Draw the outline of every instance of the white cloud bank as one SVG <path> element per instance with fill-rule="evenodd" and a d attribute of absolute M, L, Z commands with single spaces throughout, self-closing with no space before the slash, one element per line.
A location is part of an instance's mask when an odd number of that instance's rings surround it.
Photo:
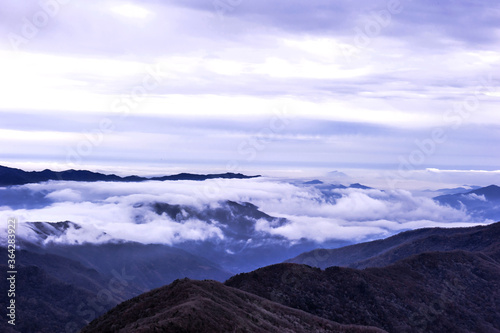
<path fill-rule="evenodd" d="M 211 180 L 202 182 L 190 181 L 151 181 L 140 183 L 116 183 L 102 182 L 90 183 L 68 182 L 51 182 L 13 187 L 9 191 L 28 189 L 33 193 L 44 193 L 49 201 L 45 207 L 28 207 L 14 210 L 4 206 L 0 212 L 0 220 L 6 221 L 11 217 L 16 217 L 20 223 L 19 237 L 34 238 L 35 234 L 24 222 L 50 222 L 71 221 L 80 225 L 80 229 L 70 228 L 63 238 L 50 238 L 49 241 L 73 243 L 92 242 L 104 242 L 114 239 L 151 243 L 175 244 L 187 241 L 223 241 L 225 236 L 217 221 L 206 221 L 190 218 L 180 223 L 171 219 L 165 214 L 159 215 L 152 210 L 148 203 L 159 202 L 193 207 L 198 210 L 217 207 L 221 201 L 251 202 L 271 216 L 287 218 L 288 223 L 280 226 L 261 219 L 256 221 L 255 229 L 265 234 L 282 236 L 293 242 L 304 239 L 320 242 L 331 240 L 359 241 L 389 235 L 402 230 L 434 226 L 449 227 L 466 226 L 486 222 L 473 220 L 465 211 L 439 205 L 431 199 L 414 195 L 410 192 L 402 190 L 391 191 L 351 189 L 337 190 L 337 199 L 333 199 L 329 194 L 311 186 L 303 187 L 268 177 L 246 180 Z"/>

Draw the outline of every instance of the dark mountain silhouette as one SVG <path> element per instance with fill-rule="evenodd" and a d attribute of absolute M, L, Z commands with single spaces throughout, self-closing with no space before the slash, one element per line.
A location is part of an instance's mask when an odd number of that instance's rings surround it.
<path fill-rule="evenodd" d="M 333 266 L 341 266 L 354 268 L 381 267 L 416 254 L 434 251 L 464 250 L 477 252 L 486 250 L 498 243 L 496 237 L 500 240 L 500 222 L 489 225 L 466 228 L 427 228 L 407 231 L 385 239 L 351 245 L 335 249 L 319 249 L 304 253 L 285 262 L 304 264 L 321 268 L 325 268 Z"/>
<path fill-rule="evenodd" d="M 386 267 L 358 270 L 349 268 L 331 267 L 324 270 L 304 265 L 292 264 L 280 264 L 260 269 L 250 273 L 240 274 L 227 281 L 226 285 L 241 289 L 284 305 L 299 309 L 324 318 L 344 324 L 358 324 L 375 326 L 394 333 L 407 332 L 482 332 L 487 333 L 500 332 L 500 263 L 487 253 L 477 252 L 453 251 L 451 252 L 429 252 L 413 256 Z M 498 258 L 498 242 L 494 256 Z"/>
<path fill-rule="evenodd" d="M 219 178 L 230 179 L 245 179 L 259 177 L 261 176 L 248 176 L 238 173 L 209 174 L 205 175 L 192 174 L 188 173 L 183 173 L 175 175 L 146 178 L 147 177 L 133 176 L 121 177 L 113 174 L 109 175 L 83 170 L 69 170 L 57 172 L 48 169 L 38 172 L 36 171 L 28 172 L 18 169 L 0 166 L 0 186 L 22 185 L 30 183 L 37 183 L 52 180 L 79 181 L 91 182 L 102 181 L 127 182 L 139 182 L 151 180 L 164 181 L 169 180 L 173 181 L 178 180 L 189 180 L 200 181 Z"/>
<path fill-rule="evenodd" d="M 121 304 L 83 329 L 81 333 L 97 332 L 101 333 L 122 332 L 195 332 L 199 333 L 228 332 L 319 332 L 384 332 L 380 329 L 350 325 L 341 325 L 305 312 L 290 308 L 214 281 L 195 281 L 185 279 L 176 281 L 170 285 L 152 291 L 125 302 Z"/>
<path fill-rule="evenodd" d="M 500 187 L 496 185 L 491 185 L 489 186 L 476 189 L 464 193 L 448 194 L 435 197 L 434 200 L 443 205 L 447 205 L 457 209 L 461 209 L 465 208 L 475 219 L 483 219 L 500 220 Z"/>

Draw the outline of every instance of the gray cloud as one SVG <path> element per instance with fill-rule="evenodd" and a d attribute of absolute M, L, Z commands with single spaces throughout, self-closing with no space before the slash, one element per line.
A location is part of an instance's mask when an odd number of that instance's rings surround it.
<path fill-rule="evenodd" d="M 103 118 L 117 119 L 115 131 L 106 134 L 103 143 L 95 146 L 82 158 L 81 165 L 139 165 L 143 163 L 171 167 L 211 166 L 223 171 L 228 161 L 236 160 L 245 168 L 263 169 L 271 165 L 278 168 L 399 168 L 400 157 L 407 158 L 416 149 L 415 140 L 426 140 L 434 128 L 448 128 L 456 122 L 445 122 L 445 114 L 470 97 L 478 96 L 478 106 L 462 118 L 458 129 L 447 131 L 448 140 L 415 168 L 472 169 L 497 169 L 498 153 L 488 146 L 498 141 L 498 79 L 494 76 L 500 69 L 498 40 L 499 4 L 491 1 L 400 1 L 401 5 L 385 22 L 379 11 L 388 11 L 390 1 L 284 1 L 234 1 L 222 12 L 209 1 L 131 1 L 127 3 L 147 12 L 145 18 L 130 17 L 116 10 L 125 3 L 118 1 L 70 1 L 57 7 L 50 7 L 56 0 L 34 1 L 5 0 L 0 11 L 0 68 L 2 75 L 0 86 L 5 95 L 0 102 L 0 143 L 3 148 L 0 160 L 7 162 L 31 161 L 67 163 L 68 151 L 89 142 L 83 133 L 94 132 Z M 298 115 L 297 120 L 275 136 L 274 140 L 263 149 L 239 149 L 268 127 L 272 108 L 278 104 L 288 104 Z M 145 93 L 144 98 L 124 120 L 111 105 L 123 98 L 130 103 L 131 90 L 141 86 L 148 69 L 159 68 L 161 85 Z M 18 54 L 12 50 L 12 33 L 22 38 Z M 488 81 L 487 89 L 476 91 L 482 79 Z M 45 18 L 38 28 L 29 25 Z"/>
<path fill-rule="evenodd" d="M 208 166 L 216 172 L 226 172 L 228 162 L 237 161 L 239 171 L 251 173 L 266 173 L 265 169 L 271 166 L 313 168 L 369 168 L 398 170 L 402 159 L 409 160 L 412 152 L 422 150 L 422 143 L 431 139 L 432 128 L 400 128 L 386 125 L 344 121 L 319 121 L 301 117 L 291 118 L 289 123 L 279 130 L 270 131 L 270 117 L 260 116 L 240 118 L 215 118 L 207 116 L 196 117 L 135 115 L 124 118 L 111 114 L 105 118 L 114 121 L 114 131 L 102 133 L 99 129 L 99 123 L 103 117 L 95 114 L 75 114 L 71 117 L 61 116 L 57 113 L 33 114 L 5 113 L 3 125 L 4 135 L 0 134 L 0 138 L 4 143 L 1 159 L 7 165 L 9 159 L 30 161 L 37 160 L 59 162 L 61 168 L 83 168 L 88 164 L 105 165 L 111 163 L 124 162 L 134 172 L 133 168 L 145 163 L 163 165 L 165 172 L 187 171 L 208 172 L 204 168 Z M 467 124 L 456 130 L 446 127 L 437 127 L 446 131 L 446 141 L 435 144 L 434 148 L 420 164 L 405 166 L 414 170 L 429 168 L 454 169 L 458 165 L 467 169 L 477 169 L 496 170 L 498 153 L 491 150 L 491 143 L 500 141 L 498 125 L 475 125 Z M 79 145 L 90 145 L 91 151 L 78 155 Z M 77 164 L 67 165 L 69 156 Z"/>

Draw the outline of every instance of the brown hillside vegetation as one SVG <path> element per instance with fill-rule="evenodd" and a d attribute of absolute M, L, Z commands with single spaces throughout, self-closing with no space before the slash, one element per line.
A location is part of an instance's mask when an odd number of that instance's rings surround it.
<path fill-rule="evenodd" d="M 263 268 L 250 273 L 240 274 L 228 280 L 226 284 L 255 294 L 285 305 L 302 310 L 344 324 L 358 324 L 376 326 L 395 333 L 408 332 L 483 332 L 487 333 L 500 332 L 500 263 L 487 254 L 460 251 L 419 254 L 387 267 L 361 270 L 347 268 L 333 267 L 323 270 L 304 265 L 292 264 L 279 264 Z"/>
<path fill-rule="evenodd" d="M 149 332 L 167 332 L 178 333 L 197 332 L 201 333 L 228 332 L 250 332 L 254 333 L 265 332 L 353 332 L 385 332 L 381 329 L 350 325 L 342 325 L 310 314 L 305 312 L 287 307 L 237 289 L 229 287 L 214 281 L 195 281 L 187 279 L 174 281 L 171 285 L 157 289 L 134 298 L 119 305 L 100 318 L 94 321 L 80 332 L 84 333 L 97 332 L 101 333 L 116 332 Z"/>

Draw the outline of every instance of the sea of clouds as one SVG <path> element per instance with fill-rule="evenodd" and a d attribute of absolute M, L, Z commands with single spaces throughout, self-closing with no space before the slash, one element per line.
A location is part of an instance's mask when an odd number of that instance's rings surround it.
<path fill-rule="evenodd" d="M 43 183 L 9 187 L 0 189 L 0 219 L 5 221 L 13 217 L 19 221 L 18 237 L 35 240 L 39 237 L 25 222 L 53 222 L 72 221 L 82 228 L 71 228 L 61 236 L 49 237 L 46 241 L 75 244 L 86 242 L 97 243 L 120 240 L 174 245 L 186 241 L 222 240 L 226 236 L 217 221 L 208 222 L 192 218 L 180 222 L 172 219 L 166 214 L 159 215 L 151 208 L 151 204 L 159 202 L 190 207 L 199 211 L 216 208 L 228 200 L 241 203 L 249 202 L 257 206 L 261 211 L 274 217 L 286 218 L 288 222 L 281 225 L 263 219 L 255 220 L 255 230 L 268 236 L 281 236 L 293 243 L 304 239 L 320 243 L 331 240 L 341 240 L 355 242 L 384 237 L 404 230 L 436 226 L 445 227 L 469 226 L 489 222 L 474 220 L 464 208 L 460 210 L 440 205 L 430 198 L 413 194 L 407 190 L 348 189 L 331 189 L 278 179 L 264 178 L 196 181 L 151 181 L 136 183 L 51 181 Z"/>

